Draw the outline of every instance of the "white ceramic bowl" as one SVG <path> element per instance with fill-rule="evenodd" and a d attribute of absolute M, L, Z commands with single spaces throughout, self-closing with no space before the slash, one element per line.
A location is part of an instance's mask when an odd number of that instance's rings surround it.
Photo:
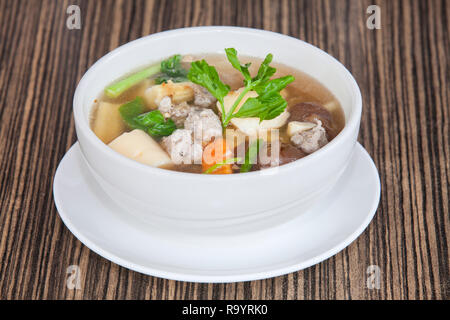
<path fill-rule="evenodd" d="M 361 96 L 359 88 L 349 71 L 338 61 L 323 51 L 305 42 L 288 36 L 261 30 L 232 27 L 196 27 L 163 32 L 144 37 L 126 44 L 114 50 L 96 62 L 85 74 L 79 83 L 74 96 L 74 115 L 77 135 L 84 156 L 94 176 L 106 193 L 118 204 L 129 212 L 149 221 L 164 221 L 170 224 L 184 224 L 198 226 L 221 226 L 244 222 L 258 221 L 279 216 L 287 207 L 298 206 L 300 214 L 326 194 L 333 186 L 348 164 L 357 139 L 361 114 Z M 94 101 L 108 84 L 128 73 L 177 53 L 182 54 L 223 53 L 226 47 L 235 47 L 240 54 L 262 58 L 269 52 L 274 55 L 274 61 L 296 68 L 314 77 L 329 89 L 340 102 L 344 110 L 346 125 L 339 135 L 324 147 L 307 157 L 282 166 L 257 172 L 229 175 L 205 175 L 176 172 L 147 166 L 129 159 L 115 152 L 99 140 L 90 128 L 89 123 L 90 112 Z"/>

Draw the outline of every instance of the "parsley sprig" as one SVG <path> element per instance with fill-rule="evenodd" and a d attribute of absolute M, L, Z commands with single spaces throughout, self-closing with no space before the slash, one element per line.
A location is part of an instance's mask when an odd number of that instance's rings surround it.
<path fill-rule="evenodd" d="M 214 67 L 209 65 L 204 59 L 200 61 L 195 61 L 191 63 L 191 67 L 187 76 L 190 81 L 194 83 L 198 84 L 206 88 L 219 102 L 221 106 L 222 116 L 222 123 L 224 122 L 225 118 L 224 98 L 228 93 L 230 91 L 230 87 L 222 82 L 219 77 L 217 71 Z"/>

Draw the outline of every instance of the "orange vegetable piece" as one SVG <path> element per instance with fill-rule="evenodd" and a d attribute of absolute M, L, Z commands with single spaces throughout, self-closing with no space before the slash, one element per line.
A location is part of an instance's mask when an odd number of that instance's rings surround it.
<path fill-rule="evenodd" d="M 206 146 L 203 152 L 202 159 L 202 171 L 204 172 L 210 168 L 218 163 L 220 163 L 229 158 L 233 155 L 233 154 L 229 147 L 224 139 L 220 138 L 215 140 Z M 210 173 L 213 174 L 232 174 L 232 164 L 225 164 Z"/>

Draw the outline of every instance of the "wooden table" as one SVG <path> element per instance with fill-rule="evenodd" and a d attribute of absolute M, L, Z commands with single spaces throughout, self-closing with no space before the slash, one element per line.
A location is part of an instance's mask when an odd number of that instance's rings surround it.
<path fill-rule="evenodd" d="M 343 1 L 218 1 L 119 1 L 62 1 L 46 0 L 16 1 L 0 0 L 0 299 L 317 299 L 449 299 L 449 184 L 450 176 L 449 121 L 450 115 L 449 74 L 450 4 L 446 1 Z M 72 98 L 79 79 L 94 62 L 109 51 L 131 40 L 164 30 L 197 25 L 237 25 L 276 31 L 305 40 L 325 50 L 341 61 L 355 76 L 363 94 L 363 112 L 359 140 L 372 156 L 379 170 L 382 186 L 380 207 L 367 230 L 347 248 L 335 256 L 313 267 L 283 276 L 259 281 L 227 284 L 199 284 L 164 280 L 128 270 L 106 260 L 91 251 L 73 236 L 59 218 L 52 198 L 52 180 L 59 161 L 76 139 L 72 114 Z M 66 28 L 67 7 L 76 3 L 81 9 L 81 30 Z M 367 29 L 367 6 L 375 3 L 381 10 L 381 29 Z M 69 265 L 79 265 L 81 272 L 81 289 L 70 290 L 66 285 Z M 368 289 L 366 284 L 368 265 L 380 266 L 381 289 Z"/>

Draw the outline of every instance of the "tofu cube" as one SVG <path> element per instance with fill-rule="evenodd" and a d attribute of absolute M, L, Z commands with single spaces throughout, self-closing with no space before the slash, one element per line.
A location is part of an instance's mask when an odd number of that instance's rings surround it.
<path fill-rule="evenodd" d="M 170 157 L 154 139 L 144 131 L 137 129 L 130 132 L 124 133 L 112 141 L 109 145 L 112 149 L 129 158 L 144 164 L 155 167 L 165 167 L 163 168 L 171 167 L 173 163 Z"/>
<path fill-rule="evenodd" d="M 120 104 L 115 104 L 101 101 L 103 102 L 99 103 L 95 118 L 93 125 L 93 130 L 96 135 L 106 144 L 110 143 L 114 139 L 120 135 L 126 130 L 126 126 L 119 112 Z"/>

